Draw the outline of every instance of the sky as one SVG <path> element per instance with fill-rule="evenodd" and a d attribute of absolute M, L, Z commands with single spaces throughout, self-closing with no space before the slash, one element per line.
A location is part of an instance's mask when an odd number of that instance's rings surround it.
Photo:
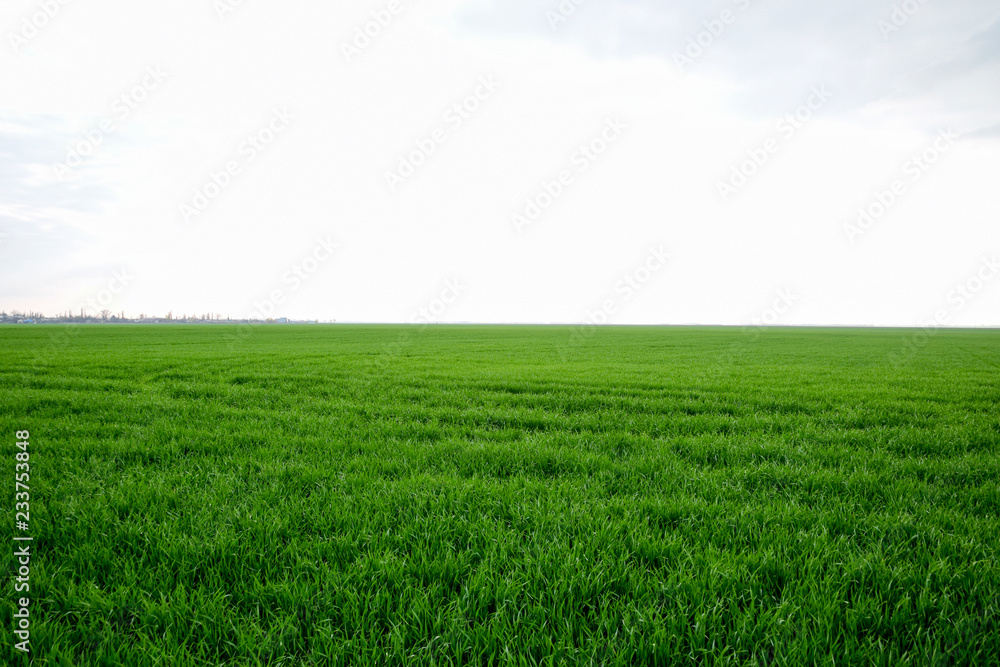
<path fill-rule="evenodd" d="M 936 326 L 1000 326 L 1000 6 L 979 0 L 851 0 L 822 4 L 788 0 L 542 0 L 383 0 L 349 3 L 177 0 L 170 3 L 55 0 L 7 0 L 0 16 L 0 310 L 123 312 L 128 316 L 197 315 L 377 322 Z"/>

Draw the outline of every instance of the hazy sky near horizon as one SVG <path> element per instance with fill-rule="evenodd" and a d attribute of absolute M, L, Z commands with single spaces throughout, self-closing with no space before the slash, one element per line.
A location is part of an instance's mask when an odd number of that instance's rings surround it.
<path fill-rule="evenodd" d="M 622 324 L 811 324 L 1000 326 L 1000 6 L 976 0 L 812 3 L 801 0 L 624 0 L 386 0 L 340 5 L 252 0 L 179 0 L 173 3 L 52 0 L 11 0 L 0 11 L 0 310 L 78 311 L 103 306 L 128 315 L 207 314 L 379 322 L 604 322 Z"/>

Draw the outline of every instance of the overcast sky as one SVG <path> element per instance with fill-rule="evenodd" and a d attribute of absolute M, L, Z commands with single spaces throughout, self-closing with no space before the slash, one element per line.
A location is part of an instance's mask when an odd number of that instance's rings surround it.
<path fill-rule="evenodd" d="M 1000 325 L 1000 6 L 981 0 L 811 3 L 804 0 L 629 1 L 410 0 L 340 3 L 191 0 L 144 2 L 7 0 L 0 16 L 0 310 L 39 310 L 48 315 L 103 305 L 131 316 L 205 313 L 376 322 L 563 322 L 747 324 Z"/>

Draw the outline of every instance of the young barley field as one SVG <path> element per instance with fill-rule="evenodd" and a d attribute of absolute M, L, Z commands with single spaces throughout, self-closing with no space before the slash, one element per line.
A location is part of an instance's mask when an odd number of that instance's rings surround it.
<path fill-rule="evenodd" d="M 5 440 L 3 466 L 13 526 L 15 432 L 31 432 L 31 648 L 37 665 L 986 665 L 1000 662 L 1000 331 L 942 331 L 922 337 L 905 330 L 666 328 L 303 326 L 109 326 L 0 328 L 0 432 Z M 17 595 L 8 582 L 3 624 L 10 629 Z M 7 641 L 8 665 L 25 662 Z M 17 569 L 7 548 L 7 572 Z"/>

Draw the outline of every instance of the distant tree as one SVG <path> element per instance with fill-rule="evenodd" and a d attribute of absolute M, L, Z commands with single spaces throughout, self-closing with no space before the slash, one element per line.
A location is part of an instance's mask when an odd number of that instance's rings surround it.
<path fill-rule="evenodd" d="M 104 310 L 100 311 L 100 316 L 103 321 L 107 321 L 111 315 L 111 311 L 107 309 L 102 309 Z"/>

